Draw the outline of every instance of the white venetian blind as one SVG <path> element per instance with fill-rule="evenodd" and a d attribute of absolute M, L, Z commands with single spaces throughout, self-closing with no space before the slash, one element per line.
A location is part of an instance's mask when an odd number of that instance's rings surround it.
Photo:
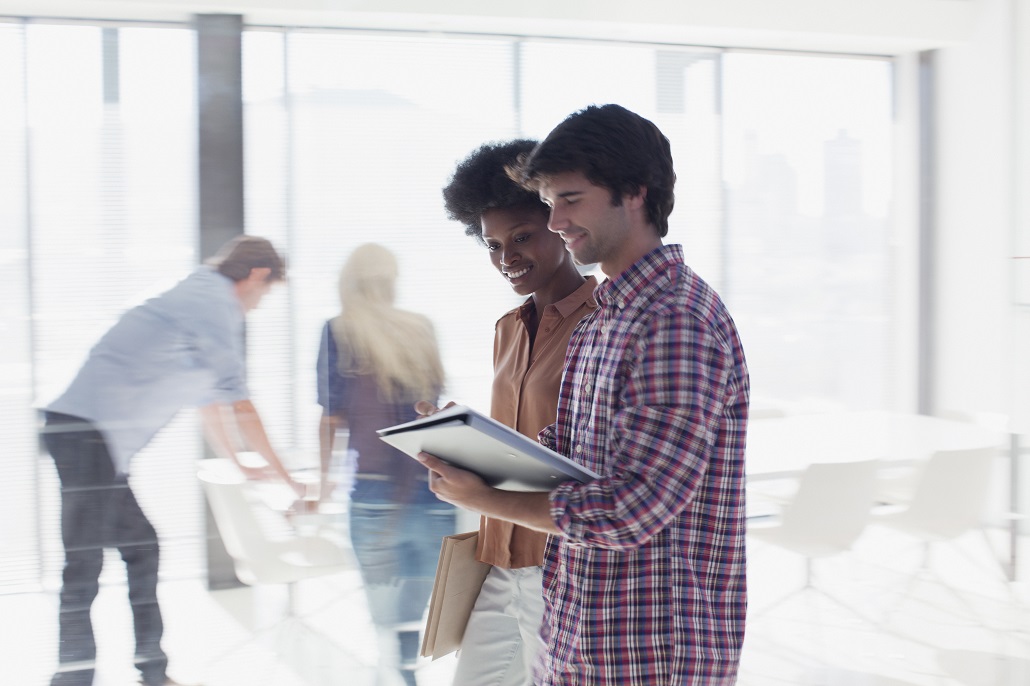
<path fill-rule="evenodd" d="M 34 414 L 31 408 L 33 389 L 31 314 L 28 285 L 29 251 L 26 164 L 27 143 L 24 70 L 25 32 L 20 23 L 0 23 L 0 292 L 0 343 L 3 353 L 0 363 L 0 434 L 3 440 L 5 457 L 0 463 L 0 477 L 8 486 L 6 497 L 0 500 L 0 515 L 5 523 L 0 529 L 0 591 L 16 590 L 25 583 L 35 583 L 39 573 L 39 528 L 35 505 L 39 496 Z"/>
<path fill-rule="evenodd" d="M 195 200 L 195 131 L 193 32 L 175 28 L 120 28 L 74 25 L 28 24 L 21 35 L 25 45 L 24 94 L 21 105 L 26 110 L 27 163 L 20 181 L 28 190 L 28 218 L 32 238 L 26 286 L 32 297 L 22 300 L 31 309 L 34 337 L 32 356 L 33 399 L 42 405 L 62 391 L 97 338 L 128 308 L 183 278 L 196 263 Z M 133 460 L 132 480 L 137 496 L 162 538 L 164 575 L 196 574 L 203 564 L 203 528 L 193 462 L 199 455 L 199 444 L 191 413 L 184 413 Z M 37 568 L 22 580 L 52 580 L 58 577 L 63 557 L 58 533 L 59 503 L 56 475 L 49 457 L 34 450 L 19 450 L 15 459 L 31 465 L 33 499 L 38 500 L 39 523 Z M 29 432 L 20 439 L 35 446 L 34 425 L 24 419 L 15 425 Z M 105 575 L 122 575 L 121 564 L 106 565 Z"/>

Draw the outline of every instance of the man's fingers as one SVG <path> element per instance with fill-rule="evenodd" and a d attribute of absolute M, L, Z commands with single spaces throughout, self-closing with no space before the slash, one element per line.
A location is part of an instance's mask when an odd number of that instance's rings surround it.
<path fill-rule="evenodd" d="M 430 469 L 439 473 L 448 466 L 446 462 L 428 453 L 420 452 L 417 459 L 425 466 Z"/>

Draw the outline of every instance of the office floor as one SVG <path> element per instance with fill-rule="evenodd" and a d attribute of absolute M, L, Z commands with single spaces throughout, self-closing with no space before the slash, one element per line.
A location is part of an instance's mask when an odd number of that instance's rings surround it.
<path fill-rule="evenodd" d="M 853 552 L 816 562 L 813 588 L 805 589 L 803 559 L 754 540 L 749 548 L 750 594 L 749 622 L 739 686 L 1027 686 L 1030 678 L 1030 574 L 1024 571 L 1019 582 L 1007 583 L 981 538 L 973 535 L 935 549 L 928 569 L 921 571 L 922 547 L 900 534 L 872 528 L 863 535 Z M 369 622 L 356 574 L 301 582 L 296 601 L 307 624 L 291 623 L 268 629 L 286 608 L 287 594 L 280 587 L 246 588 L 209 592 L 200 581 L 164 581 L 160 589 L 166 622 L 166 649 L 170 656 L 173 676 L 187 682 L 213 686 L 376 685 L 377 640 Z M 0 684 L 7 686 L 45 686 L 54 666 L 56 597 L 52 592 L 0 596 Z M 104 587 L 94 611 L 99 648 L 96 686 L 129 686 L 135 681 L 131 660 L 131 621 L 122 586 Z M 449 685 L 454 656 L 426 663 L 418 673 L 420 686 Z M 999 531 L 991 535 L 996 551 L 1003 551 L 1005 540 Z M 1030 543 L 1023 541 L 1023 561 L 1030 568 Z"/>

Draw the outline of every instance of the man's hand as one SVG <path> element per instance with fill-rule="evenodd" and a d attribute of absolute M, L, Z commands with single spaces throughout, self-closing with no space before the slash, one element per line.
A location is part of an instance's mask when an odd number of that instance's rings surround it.
<path fill-rule="evenodd" d="M 476 474 L 451 465 L 429 453 L 421 452 L 418 456 L 419 461 L 430 470 L 429 488 L 440 499 L 480 514 L 513 522 L 519 525 L 547 533 L 561 533 L 550 517 L 549 494 L 545 492 L 511 492 L 490 487 Z"/>
<path fill-rule="evenodd" d="M 291 477 L 287 482 L 287 485 L 292 489 L 299 499 L 302 499 L 306 498 L 308 492 L 308 488 L 307 484 L 297 481 Z"/>
<path fill-rule="evenodd" d="M 305 483 L 299 482 L 288 475 L 285 477 L 270 464 L 267 461 L 262 464 L 257 465 L 251 464 L 245 464 L 243 460 L 239 459 L 238 453 L 235 461 L 240 470 L 248 480 L 257 480 L 261 481 L 282 480 L 295 493 L 298 498 L 302 498 L 306 497 L 308 488 Z"/>
<path fill-rule="evenodd" d="M 278 478 L 278 475 L 272 467 L 267 463 L 257 466 L 244 465 L 240 460 L 236 460 L 236 464 L 240 470 L 248 480 L 268 480 Z"/>
<path fill-rule="evenodd" d="M 430 490 L 442 500 L 476 512 L 481 512 L 482 504 L 495 489 L 489 486 L 475 473 L 450 465 L 439 458 L 428 453 L 420 452 L 417 459 L 430 470 L 429 475 Z"/>

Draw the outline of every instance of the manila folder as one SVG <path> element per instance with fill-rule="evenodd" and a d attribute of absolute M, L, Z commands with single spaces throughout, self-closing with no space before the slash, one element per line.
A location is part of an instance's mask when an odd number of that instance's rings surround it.
<path fill-rule="evenodd" d="M 486 576 L 492 566 L 476 559 L 478 531 L 447 536 L 443 538 L 435 581 L 431 596 L 421 651 L 422 656 L 436 659 L 449 654 L 460 647 L 467 622 Z"/>

